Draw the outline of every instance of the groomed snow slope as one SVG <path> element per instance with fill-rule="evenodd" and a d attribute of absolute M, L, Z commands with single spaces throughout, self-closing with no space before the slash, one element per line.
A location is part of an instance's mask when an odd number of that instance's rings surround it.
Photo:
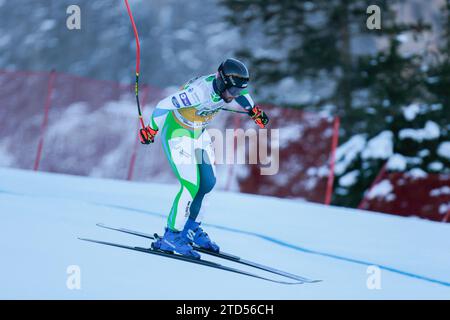
<path fill-rule="evenodd" d="M 87 299 L 101 298 L 140 299 L 357 299 L 410 299 L 425 298 L 450 299 L 450 225 L 422 220 L 411 219 L 282 199 L 224 192 L 214 192 L 209 199 L 205 224 L 207 231 L 225 250 L 255 261 L 308 277 L 323 279 L 321 283 L 290 286 L 277 284 L 173 260 L 80 241 L 76 237 L 81 236 L 143 246 L 150 244 L 144 239 L 99 228 L 94 225 L 98 222 L 149 232 L 161 232 L 165 222 L 165 216 L 178 189 L 176 185 L 148 184 L 31 172 L 12 169 L 0 169 L 0 254 L 0 299 L 30 298 Z M 366 286 L 368 265 L 378 265 L 381 269 L 381 290 L 369 290 Z M 81 290 L 69 290 L 66 285 L 69 265 L 78 265 L 81 271 Z"/>

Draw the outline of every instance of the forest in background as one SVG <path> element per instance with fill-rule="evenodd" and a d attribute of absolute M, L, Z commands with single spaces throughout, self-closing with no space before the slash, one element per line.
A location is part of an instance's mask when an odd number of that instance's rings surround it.
<path fill-rule="evenodd" d="M 336 179 L 333 204 L 353 207 L 357 205 L 385 162 L 389 170 L 407 172 L 414 176 L 423 176 L 429 173 L 450 173 L 449 103 L 450 67 L 450 1 L 436 1 L 397 0 L 389 1 L 335 0 L 331 1 L 273 0 L 244 1 L 232 0 L 205 1 L 195 0 L 184 2 L 171 0 L 149 1 L 137 0 L 131 2 L 140 34 L 142 55 L 142 82 L 161 87 L 177 86 L 193 76 L 213 72 L 224 57 L 235 56 L 245 61 L 251 70 L 253 94 L 258 102 L 274 104 L 281 107 L 320 111 L 324 110 L 341 118 L 340 147 L 337 153 Z M 16 2 L 0 0 L 0 70 L 55 70 L 93 78 L 131 83 L 133 79 L 135 43 L 123 1 L 98 0 L 94 1 L 80 0 L 82 30 L 68 30 L 65 26 L 67 16 L 66 9 L 74 1 L 60 0 L 37 1 L 22 0 L 19 6 Z M 366 25 L 368 5 L 377 4 L 381 10 L 381 30 L 369 30 Z"/>

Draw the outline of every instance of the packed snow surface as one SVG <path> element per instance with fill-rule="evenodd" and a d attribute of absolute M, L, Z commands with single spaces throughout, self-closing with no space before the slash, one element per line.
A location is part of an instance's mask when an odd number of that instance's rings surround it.
<path fill-rule="evenodd" d="M 0 241 L 2 261 L 0 265 L 0 299 L 117 299 L 381 299 L 450 299 L 450 224 L 440 223 L 309 203 L 300 201 L 225 192 L 213 192 L 209 199 L 203 226 L 223 250 L 265 264 L 304 276 L 324 280 L 318 284 L 282 285 L 147 254 L 80 241 L 76 237 L 86 237 L 139 246 L 150 246 L 146 239 L 98 228 L 95 224 L 100 222 L 150 233 L 163 231 L 167 212 L 178 189 L 177 185 L 141 183 L 41 173 L 11 169 L 0 169 Z M 79 289 L 73 288 L 73 276 L 78 276 Z M 263 275 L 270 276 L 257 270 L 241 267 Z M 223 260 L 223 264 L 242 267 Z"/>

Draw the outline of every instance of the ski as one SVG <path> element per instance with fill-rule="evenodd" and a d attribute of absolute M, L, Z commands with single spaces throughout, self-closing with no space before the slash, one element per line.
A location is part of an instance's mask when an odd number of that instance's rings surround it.
<path fill-rule="evenodd" d="M 275 274 L 291 279 L 305 283 L 313 283 L 320 282 L 323 280 L 315 280 L 293 274 L 261 264 L 241 258 L 235 255 L 230 254 L 225 252 L 221 252 L 217 253 L 195 246 L 194 245 L 194 249 L 199 252 L 214 256 L 220 258 L 238 263 L 252 267 Z M 157 235 L 153 236 L 145 233 L 124 228 L 117 228 L 106 225 L 102 223 L 97 223 L 97 226 L 107 229 L 120 232 L 138 236 L 149 239 L 155 240 Z"/>
<path fill-rule="evenodd" d="M 153 249 L 133 246 L 124 245 L 122 244 L 104 241 L 85 238 L 77 238 L 80 240 L 100 244 L 115 247 L 156 255 L 168 258 L 179 260 L 186 262 L 205 266 L 226 271 L 271 282 L 288 285 L 303 284 L 303 282 L 294 282 L 280 281 L 268 278 L 255 274 L 242 270 L 226 266 L 210 261 L 201 259 L 197 259 L 191 258 L 184 256 Z"/>

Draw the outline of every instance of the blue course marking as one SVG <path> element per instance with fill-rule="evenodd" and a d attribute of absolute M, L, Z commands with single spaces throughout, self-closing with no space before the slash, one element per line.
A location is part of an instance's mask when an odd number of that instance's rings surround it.
<path fill-rule="evenodd" d="M 408 277 L 450 287 L 450 282 L 448 282 L 431 278 L 404 271 L 387 266 L 374 263 L 336 255 L 309 249 L 285 242 L 272 237 L 257 233 L 223 226 L 205 223 L 204 225 L 227 231 L 253 236 L 297 251 L 326 257 L 347 262 L 368 266 L 374 265 L 382 269 Z M 103 203 L 99 202 L 80 200 L 84 202 L 95 205 L 100 206 L 141 213 L 148 214 L 166 219 L 166 215 L 141 209 L 118 205 Z M 0 193 L 2 193 L 19 196 L 41 197 L 56 198 L 63 198 L 71 200 L 76 200 L 81 201 L 78 199 L 73 199 L 66 197 L 44 196 L 36 196 L 2 190 L 0 190 Z"/>
<path fill-rule="evenodd" d="M 204 225 L 216 228 L 221 230 L 244 234 L 256 237 L 279 245 L 285 247 L 309 254 L 317 255 L 362 265 L 369 266 L 377 266 L 382 269 L 403 275 L 409 277 L 445 286 L 450 287 L 450 282 L 447 282 L 431 278 L 407 272 L 384 265 L 380 265 L 376 263 L 359 260 L 351 258 L 344 257 L 329 253 L 317 251 L 305 248 L 279 240 L 275 238 L 261 234 L 253 232 L 226 227 L 218 225 L 204 223 Z M 148 214 L 164 218 L 166 217 L 165 215 L 140 209 L 126 207 L 122 206 L 97 203 L 99 205 L 125 210 Z"/>

